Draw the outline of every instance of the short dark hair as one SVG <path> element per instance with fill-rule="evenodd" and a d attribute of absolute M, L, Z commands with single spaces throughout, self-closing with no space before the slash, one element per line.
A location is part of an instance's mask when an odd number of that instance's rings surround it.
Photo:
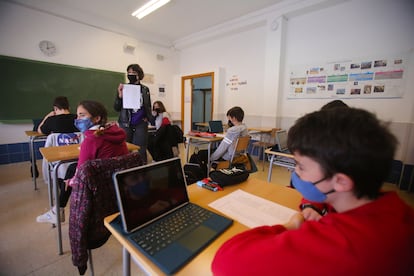
<path fill-rule="evenodd" d="M 317 111 L 306 115 L 298 119 L 293 127 L 289 128 L 288 139 L 288 147 L 292 152 L 309 157 L 319 163 L 326 177 L 331 177 L 336 173 L 344 173 L 354 181 L 354 193 L 359 198 L 366 196 L 373 199 L 378 196 L 381 186 L 387 177 L 391 167 L 398 140 L 389 130 L 387 126 L 380 122 L 375 115 L 364 109 L 350 108 L 333 109 Z"/>
<path fill-rule="evenodd" d="M 242 122 L 244 118 L 244 112 L 242 108 L 237 106 L 235 106 L 228 110 L 226 116 L 234 117 L 240 122 Z"/>
<path fill-rule="evenodd" d="M 144 72 L 142 68 L 141 69 L 140 65 L 136 64 L 130 64 L 129 66 L 128 64 L 127 71 L 131 69 L 135 72 L 139 73 L 138 74 L 138 79 L 141 80 L 144 78 Z"/>
<path fill-rule="evenodd" d="M 335 108 L 345 108 L 349 106 L 341 100 L 334 100 L 332 101 L 331 101 L 327 103 L 323 106 L 322 105 L 321 110 L 323 110 Z"/>
<path fill-rule="evenodd" d="M 105 107 L 100 103 L 96 101 L 88 100 L 83 100 L 85 101 L 81 101 L 78 106 L 82 106 L 94 117 L 100 116 L 100 121 L 97 123 L 101 126 L 105 126 L 105 125 L 107 122 L 107 111 Z"/>
<path fill-rule="evenodd" d="M 63 96 L 59 96 L 55 98 L 53 102 L 53 106 L 58 108 L 59 109 L 63 109 L 68 110 L 69 108 L 69 102 L 67 98 L 68 97 Z"/>
<path fill-rule="evenodd" d="M 164 105 L 161 101 L 155 101 L 154 103 L 153 101 L 153 106 L 156 104 L 158 104 L 160 111 L 160 113 L 166 112 L 166 109 Z"/>

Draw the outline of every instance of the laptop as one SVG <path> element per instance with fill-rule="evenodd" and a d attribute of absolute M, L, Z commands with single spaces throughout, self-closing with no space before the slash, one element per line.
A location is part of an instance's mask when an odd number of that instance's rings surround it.
<path fill-rule="evenodd" d="M 285 130 L 281 130 L 276 132 L 276 139 L 278 146 L 278 150 L 281 152 L 290 154 L 290 152 L 287 145 L 287 131 Z"/>
<path fill-rule="evenodd" d="M 214 133 L 222 133 L 224 132 L 223 128 L 223 124 L 221 120 L 212 120 L 214 121 L 209 121 L 209 132 Z"/>
<path fill-rule="evenodd" d="M 113 177 L 120 213 L 121 222 L 117 219 L 112 222 L 115 228 L 115 224 L 122 225 L 120 230 L 124 232 L 128 240 L 134 245 L 166 274 L 173 274 L 193 258 L 222 233 L 232 224 L 232 220 L 197 205 L 189 202 L 186 180 L 182 169 L 180 157 L 169 159 L 117 172 Z M 184 227 L 180 226 L 180 221 L 184 220 L 182 216 L 187 216 L 187 223 Z"/>

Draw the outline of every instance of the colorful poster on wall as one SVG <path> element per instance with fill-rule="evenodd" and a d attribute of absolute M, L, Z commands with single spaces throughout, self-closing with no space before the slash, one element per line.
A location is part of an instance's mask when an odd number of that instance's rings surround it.
<path fill-rule="evenodd" d="M 378 58 L 370 58 L 337 62 L 332 62 L 315 66 L 296 66 L 296 68 L 291 70 L 289 82 L 291 87 L 287 98 L 394 98 L 403 96 L 404 70 L 404 54 L 396 57 Z"/>

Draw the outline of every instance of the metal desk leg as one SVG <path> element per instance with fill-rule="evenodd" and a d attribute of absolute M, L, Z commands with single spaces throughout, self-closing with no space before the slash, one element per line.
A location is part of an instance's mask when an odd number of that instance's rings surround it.
<path fill-rule="evenodd" d="M 62 245 L 62 235 L 61 230 L 60 211 L 60 203 L 59 196 L 58 177 L 58 170 L 61 164 L 63 164 L 62 162 L 58 162 L 54 167 L 53 169 L 54 173 L 53 186 L 55 199 L 56 213 L 56 217 L 57 221 L 56 225 L 58 233 L 58 254 L 61 255 L 63 254 Z"/>
<path fill-rule="evenodd" d="M 52 180 L 51 171 L 53 171 L 53 166 L 52 164 L 48 162 L 48 188 L 49 204 L 50 210 L 52 209 L 53 205 L 53 184 Z"/>
<path fill-rule="evenodd" d="M 36 168 L 36 160 L 34 147 L 34 143 L 35 137 L 30 137 L 29 142 L 29 150 L 31 158 L 32 176 L 33 181 L 34 185 L 34 190 L 37 190 L 37 183 L 35 170 Z"/>
<path fill-rule="evenodd" d="M 126 248 L 124 246 L 123 248 L 123 276 L 130 276 L 130 254 Z"/>
<path fill-rule="evenodd" d="M 189 150 L 191 143 L 191 138 L 188 138 L 188 143 L 186 149 L 186 163 L 188 163 L 189 154 Z"/>
<path fill-rule="evenodd" d="M 272 172 L 273 161 L 275 157 L 275 155 L 272 155 L 270 160 L 269 163 L 268 179 L 268 182 L 271 182 L 271 178 Z"/>

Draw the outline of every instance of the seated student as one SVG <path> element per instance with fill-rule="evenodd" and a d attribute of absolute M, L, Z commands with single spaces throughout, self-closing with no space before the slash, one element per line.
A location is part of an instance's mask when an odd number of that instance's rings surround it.
<path fill-rule="evenodd" d="M 166 110 L 165 106 L 164 105 L 161 101 L 156 101 L 153 103 L 153 107 L 152 114 L 154 118 L 154 124 L 157 130 L 164 124 L 164 125 L 168 123 L 172 124 L 172 120 L 170 115 Z"/>
<path fill-rule="evenodd" d="M 53 110 L 45 116 L 39 125 L 37 131 L 42 134 L 46 134 L 47 135 L 51 133 L 67 133 L 78 132 L 79 130 L 75 127 L 74 122 L 76 118 L 76 114 L 71 114 L 69 108 L 69 103 L 67 97 L 59 96 L 54 99 L 53 104 Z"/>
<path fill-rule="evenodd" d="M 115 124 L 107 124 L 107 111 L 101 103 L 94 101 L 86 100 L 79 103 L 77 110 L 77 118 L 75 122 L 76 127 L 85 135 L 84 139 L 80 146 L 80 151 L 77 168 L 87 161 L 89 160 L 107 158 L 123 155 L 128 153 L 126 142 L 126 132 Z M 61 189 L 60 198 L 60 210 L 64 210 L 64 208 L 68 202 L 71 191 L 71 181 L 73 174 L 70 176 L 67 175 L 67 185 Z M 37 217 L 37 222 L 56 223 L 56 208 L 54 205 L 53 208 L 44 214 Z M 61 221 L 64 221 L 64 213 L 61 211 Z"/>
<path fill-rule="evenodd" d="M 338 112 L 331 110 L 317 111 L 306 115 L 299 119 L 289 131 L 288 145 L 296 161 L 295 173 L 292 173 L 292 181 L 295 188 L 308 200 L 330 204 L 338 213 L 327 214 L 318 221 L 305 221 L 300 213 L 295 214 L 287 224 L 257 227 L 239 234 L 224 243 L 215 255 L 212 265 L 213 275 L 410 275 L 414 275 L 414 267 L 412 263 L 414 256 L 414 210 L 399 198 L 395 192 L 380 192 L 381 186 L 391 167 L 397 143 L 396 139 L 386 127 L 371 113 L 361 109 L 345 108 Z"/>
<path fill-rule="evenodd" d="M 334 208 L 328 204 L 322 203 L 312 202 L 308 200 L 304 199 L 302 199 L 300 206 L 301 211 L 302 209 L 302 214 L 305 220 L 313 220 L 317 221 L 318 220 L 323 216 L 330 212 L 336 212 Z M 349 106 L 341 100 L 334 100 L 329 102 L 322 106 L 320 110 L 326 110 L 340 108 L 346 108 Z"/>
<path fill-rule="evenodd" d="M 164 104 L 160 101 L 155 101 L 153 104 L 152 116 L 154 117 L 152 121 L 154 122 L 156 128 L 155 132 L 150 133 L 148 141 L 148 149 L 154 161 L 159 161 L 174 157 L 179 155 L 178 145 L 174 130 L 172 127 L 172 120 L 170 114 L 166 110 Z"/>
<path fill-rule="evenodd" d="M 215 151 L 211 154 L 210 159 L 211 161 L 224 160 L 230 160 L 232 154 L 235 146 L 234 142 L 238 139 L 237 138 L 249 135 L 247 127 L 243 122 L 244 116 L 244 112 L 242 108 L 235 106 L 228 110 L 226 115 L 229 122 L 229 127 L 226 132 L 225 136 Z M 207 161 L 207 150 L 200 150 L 199 153 L 201 159 Z"/>

